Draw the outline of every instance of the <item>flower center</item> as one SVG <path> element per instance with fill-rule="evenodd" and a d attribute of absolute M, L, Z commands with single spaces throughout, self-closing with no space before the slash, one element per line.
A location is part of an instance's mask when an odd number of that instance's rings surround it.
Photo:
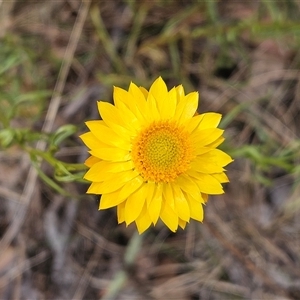
<path fill-rule="evenodd" d="M 188 133 L 186 132 L 174 122 L 164 121 L 159 122 L 155 122 L 140 132 L 133 142 L 132 155 L 132 159 L 137 170 L 145 180 L 149 180 L 157 182 L 169 182 L 174 180 L 178 176 L 189 168 L 189 164 L 192 158 L 192 149 Z"/>

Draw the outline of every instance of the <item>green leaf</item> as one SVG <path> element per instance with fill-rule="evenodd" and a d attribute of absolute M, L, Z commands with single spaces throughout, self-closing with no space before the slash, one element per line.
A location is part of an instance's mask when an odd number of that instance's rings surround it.
<path fill-rule="evenodd" d="M 77 132 L 77 127 L 73 125 L 69 124 L 62 126 L 52 135 L 52 137 L 50 143 L 51 146 L 55 148 L 62 142 L 67 138 Z"/>

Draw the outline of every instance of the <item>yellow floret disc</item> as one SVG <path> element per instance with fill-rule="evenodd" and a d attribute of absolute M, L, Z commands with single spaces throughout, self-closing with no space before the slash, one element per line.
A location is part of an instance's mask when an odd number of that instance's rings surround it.
<path fill-rule="evenodd" d="M 132 159 L 137 170 L 147 182 L 149 180 L 156 182 L 171 182 L 179 175 L 187 170 L 192 157 L 192 149 L 188 133 L 186 132 L 174 122 L 164 121 L 153 123 L 149 126 L 140 132 L 134 141 L 132 151 Z"/>

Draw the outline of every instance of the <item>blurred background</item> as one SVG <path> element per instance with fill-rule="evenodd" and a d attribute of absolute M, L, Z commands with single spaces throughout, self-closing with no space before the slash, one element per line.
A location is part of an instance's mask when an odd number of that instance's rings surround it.
<path fill-rule="evenodd" d="M 300 299 L 300 195 L 299 191 L 300 109 L 300 2 L 296 0 L 274 1 L 201 0 L 195 1 L 146 1 L 31 0 L 23 1 L 8 0 L 0 2 L 0 234 L 0 299 L 168 299 L 192 300 L 247 299 Z M 84 121 L 99 118 L 96 106 L 96 100 L 112 101 L 112 85 L 128 88 L 130 81 L 148 88 L 157 76 L 162 76 L 170 89 L 175 85 L 183 84 L 187 92 L 198 90 L 201 97 L 198 113 L 212 111 L 222 113 L 226 140 L 221 148 L 236 159 L 228 168 L 230 183 L 226 185 L 224 195 L 210 198 L 205 208 L 204 223 L 191 222 L 186 229 L 173 233 L 160 224 L 147 232 L 141 245 L 133 244 L 134 224 L 128 227 L 117 225 L 115 210 L 98 211 L 99 197 L 84 194 L 88 185 L 81 180 L 83 171 L 75 167 L 86 159 L 88 151 L 77 136 L 86 131 Z M 124 255 L 131 252 L 127 245 L 136 246 L 134 264 L 126 265 Z"/>

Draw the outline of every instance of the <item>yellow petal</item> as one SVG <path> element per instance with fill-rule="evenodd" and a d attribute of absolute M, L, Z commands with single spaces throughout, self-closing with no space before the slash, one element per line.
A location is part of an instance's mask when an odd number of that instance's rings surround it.
<path fill-rule="evenodd" d="M 140 214 L 135 221 L 139 234 L 143 233 L 143 232 L 149 228 L 151 224 L 151 220 L 148 214 L 147 207 L 145 203 Z"/>
<path fill-rule="evenodd" d="M 194 180 L 190 177 L 186 175 L 182 174 L 176 178 L 173 185 L 177 185 L 178 186 L 184 191 L 187 193 L 191 194 L 194 197 L 198 197 L 199 193 L 200 195 L 200 190 L 198 186 Z"/>
<path fill-rule="evenodd" d="M 152 199 L 149 203 L 148 208 L 148 213 L 151 220 L 154 225 L 156 225 L 157 222 L 160 215 L 162 203 L 162 186 L 160 185 L 158 185 L 155 191 L 155 194 Z"/>
<path fill-rule="evenodd" d="M 203 199 L 206 204 L 208 200 L 208 194 L 202 193 L 201 193 L 202 199 Z"/>
<path fill-rule="evenodd" d="M 174 210 L 175 208 L 175 207 L 173 191 L 172 183 L 167 183 L 163 184 L 163 198 Z"/>
<path fill-rule="evenodd" d="M 204 203 L 206 202 L 202 196 L 205 194 L 200 193 L 196 195 L 191 194 L 184 191 L 183 192 L 185 196 L 188 196 L 188 198 L 192 198 L 193 200 L 197 202 L 205 204 Z"/>
<path fill-rule="evenodd" d="M 173 190 L 175 206 L 175 211 L 178 214 L 179 218 L 187 222 L 189 221 L 190 217 L 190 211 L 189 206 L 185 197 L 180 188 L 179 188 L 175 185 L 173 185 Z"/>
<path fill-rule="evenodd" d="M 97 191 L 101 188 L 102 184 L 101 182 L 92 182 L 88 189 L 86 193 L 89 194 L 100 194 L 102 193 Z"/>
<path fill-rule="evenodd" d="M 198 172 L 207 173 L 219 173 L 224 171 L 224 169 L 214 161 L 210 159 L 209 158 L 205 153 L 204 155 L 196 157 L 191 163 L 190 165 L 192 169 Z"/>
<path fill-rule="evenodd" d="M 98 104 L 98 109 L 102 118 L 109 127 L 116 133 L 120 136 L 124 138 L 128 138 L 130 141 L 130 137 L 134 132 L 130 126 L 124 122 L 122 117 L 121 116 L 119 110 L 113 105 L 109 103 L 100 101 L 96 103 Z"/>
<path fill-rule="evenodd" d="M 90 149 L 96 148 L 107 147 L 107 145 L 99 140 L 93 133 L 89 132 L 88 132 L 79 136 L 79 138 L 81 138 L 85 145 Z"/>
<path fill-rule="evenodd" d="M 103 194 L 107 194 L 115 191 L 119 189 L 124 186 L 124 184 L 138 176 L 140 175 L 134 170 L 128 170 L 130 171 L 125 171 L 118 173 L 116 173 L 114 177 L 111 179 L 106 180 L 100 183 L 92 183 L 90 188 L 89 191 L 90 193 Z M 95 185 L 95 188 L 92 188 L 93 185 Z"/>
<path fill-rule="evenodd" d="M 210 143 L 205 146 L 211 148 L 215 148 L 217 147 L 221 144 L 222 144 L 225 139 L 222 135 L 221 137 L 220 137 L 216 140 L 211 143 Z"/>
<path fill-rule="evenodd" d="M 163 203 L 161 212 L 160 217 L 161 219 L 167 226 L 171 231 L 176 232 L 178 225 L 179 219 L 178 221 L 178 216 L 172 208 L 166 201 L 165 203 Z"/>
<path fill-rule="evenodd" d="M 167 87 L 165 83 L 161 77 L 159 77 L 159 78 L 155 80 L 151 87 L 150 86 L 149 94 L 151 94 L 156 102 L 156 106 L 160 115 L 161 120 L 162 119 L 168 119 L 174 115 L 176 106 L 176 94 L 172 93 L 173 97 L 170 97 Z M 176 92 L 175 89 L 173 90 Z"/>
<path fill-rule="evenodd" d="M 175 119 L 177 119 L 178 120 L 180 124 L 186 122 L 187 120 L 192 118 L 197 110 L 198 104 L 198 100 L 199 96 L 198 92 L 192 92 L 187 95 L 178 103 L 175 114 Z"/>
<path fill-rule="evenodd" d="M 194 200 L 193 197 L 188 196 L 190 195 L 186 195 L 187 197 L 190 210 L 190 216 L 191 218 L 201 222 L 203 221 L 204 214 L 203 211 L 203 207 L 201 203 L 197 201 Z"/>
<path fill-rule="evenodd" d="M 120 108 L 121 103 L 125 104 L 129 102 L 129 95 L 128 91 L 125 90 L 119 87 L 114 86 L 113 89 L 113 93 L 114 103 L 117 108 Z"/>
<path fill-rule="evenodd" d="M 143 178 L 140 176 L 138 176 L 133 179 L 129 181 L 122 187 L 118 196 L 119 197 L 123 199 L 126 199 L 138 189 L 144 182 Z"/>
<path fill-rule="evenodd" d="M 185 229 L 187 222 L 182 220 L 182 219 L 179 218 L 179 220 L 178 225 L 183 229 Z"/>
<path fill-rule="evenodd" d="M 109 123 L 113 123 L 117 124 L 120 123 L 120 117 L 118 109 L 112 104 L 104 101 L 98 101 L 97 104 L 99 113 L 104 122 L 108 125 Z"/>
<path fill-rule="evenodd" d="M 130 160 L 131 161 L 119 162 L 106 162 L 103 164 L 103 168 L 104 168 L 106 172 L 118 173 L 119 172 L 126 171 L 130 170 L 134 168 L 134 165 L 132 161 Z"/>
<path fill-rule="evenodd" d="M 153 95 L 149 93 L 147 100 L 147 109 L 146 113 L 147 119 L 151 122 L 156 121 L 160 119 L 160 113 L 159 113 L 156 100 Z"/>
<path fill-rule="evenodd" d="M 88 157 L 84 163 L 87 167 L 92 167 L 92 166 L 100 161 L 102 161 L 98 158 L 93 156 L 89 156 L 91 157 Z"/>
<path fill-rule="evenodd" d="M 125 208 L 125 222 L 127 226 L 131 223 L 137 219 L 137 218 L 141 213 L 145 203 L 145 197 L 146 199 L 145 190 L 145 185 L 142 185 L 139 189 L 130 195 L 126 201 Z"/>
<path fill-rule="evenodd" d="M 148 207 L 154 196 L 156 191 L 157 185 L 156 183 L 152 181 L 149 181 L 146 183 L 147 187 L 147 193 L 146 191 L 147 197 L 146 196 L 147 207 Z"/>
<path fill-rule="evenodd" d="M 193 154 L 196 156 L 202 155 L 212 150 L 214 148 L 211 148 L 206 146 L 204 147 L 198 147 L 195 149 L 193 149 Z"/>
<path fill-rule="evenodd" d="M 117 208 L 117 212 L 118 224 L 123 223 L 125 220 L 125 204 L 126 202 L 124 201 L 118 205 Z"/>
<path fill-rule="evenodd" d="M 133 116 L 134 114 L 134 120 L 136 124 L 137 123 L 135 119 L 139 120 L 140 124 L 145 122 L 145 117 L 144 119 L 143 113 L 145 110 L 146 105 L 146 101 L 141 91 L 136 87 L 136 90 L 133 85 L 134 84 L 131 84 L 128 92 L 122 89 L 115 87 L 114 88 L 114 97 L 116 105 L 123 114 L 122 115 L 124 114 L 124 104 L 127 109 L 125 114 L 128 114 L 128 109 L 130 113 L 129 117 Z M 139 92 L 138 97 L 134 97 L 132 93 L 131 92 L 132 88 L 135 92 Z"/>
<path fill-rule="evenodd" d="M 103 160 L 107 160 L 113 162 L 122 162 L 130 160 L 131 156 L 128 150 L 125 150 L 117 148 L 110 148 L 106 147 L 108 148 L 102 148 L 90 150 L 89 153 L 93 156 L 94 156 Z"/>
<path fill-rule="evenodd" d="M 125 90 L 118 87 L 114 87 L 114 90 L 113 95 L 115 104 L 118 109 L 120 113 L 120 117 L 126 125 L 128 127 L 134 131 L 138 129 L 139 129 L 140 124 L 135 113 L 136 112 L 138 111 L 135 105 L 135 102 L 131 94 Z"/>
<path fill-rule="evenodd" d="M 225 183 L 229 182 L 229 180 L 227 176 L 227 175 L 223 172 L 221 173 L 212 174 L 213 177 L 217 179 L 220 183 Z"/>
<path fill-rule="evenodd" d="M 184 89 L 182 85 L 180 85 L 175 88 L 176 89 L 177 97 L 177 104 L 184 98 L 185 94 Z"/>
<path fill-rule="evenodd" d="M 99 208 L 99 210 L 102 210 L 112 208 L 112 207 L 120 205 L 124 200 L 120 200 L 118 196 L 119 190 L 118 190 L 111 193 L 103 194 L 100 199 Z"/>
<path fill-rule="evenodd" d="M 130 170 L 134 167 L 132 161 L 120 162 L 119 162 L 98 161 L 98 162 L 91 166 L 90 168 L 85 175 L 84 178 L 90 181 L 99 182 L 109 179 L 114 176 L 115 176 L 114 173 Z"/>
<path fill-rule="evenodd" d="M 122 118 L 124 123 L 126 123 L 126 125 L 131 131 L 135 136 L 138 130 L 139 131 L 141 127 L 142 123 L 138 120 L 136 116 L 124 103 L 120 103 L 119 107 L 121 118 Z"/>
<path fill-rule="evenodd" d="M 143 87 L 139 87 L 140 91 L 144 94 L 145 99 L 147 99 L 148 95 L 148 91 Z"/>
<path fill-rule="evenodd" d="M 205 174 L 197 172 L 192 170 L 188 170 L 186 173 L 192 177 L 193 177 L 199 188 L 202 193 L 211 194 L 223 194 L 224 192 L 222 186 L 219 181 L 209 174 Z"/>
<path fill-rule="evenodd" d="M 199 129 L 201 130 L 211 128 L 216 128 L 219 124 L 221 120 L 222 116 L 221 114 L 210 112 L 211 113 L 206 113 L 202 114 L 203 117 L 199 125 Z"/>
<path fill-rule="evenodd" d="M 97 167 L 92 166 L 87 172 L 84 176 L 83 178 L 86 180 L 91 181 L 97 183 L 104 182 L 102 181 L 107 180 L 113 178 L 115 174 L 114 173 L 100 172 L 96 172 Z"/>
<path fill-rule="evenodd" d="M 86 121 L 87 128 L 88 127 L 93 135 L 101 142 L 110 146 L 114 146 L 125 150 L 130 150 L 132 146 L 131 147 L 131 143 L 118 135 L 110 128 L 106 126 L 105 126 L 97 121 L 88 121 L 87 123 Z M 90 149 L 103 147 L 105 146 L 97 146 L 96 144 Z"/>
<path fill-rule="evenodd" d="M 201 147 L 206 146 L 211 143 L 217 140 L 223 133 L 225 131 L 218 128 L 212 128 L 214 129 L 210 129 L 198 130 L 194 131 L 191 135 L 191 139 L 194 143 L 196 147 Z"/>
<path fill-rule="evenodd" d="M 211 161 L 218 165 L 223 167 L 224 166 L 228 165 L 229 163 L 233 161 L 233 160 L 229 155 L 222 151 L 218 149 L 212 149 L 212 150 L 206 153 L 199 157 L 200 159 L 200 157 L 207 160 Z M 218 173 L 222 171 L 220 171 L 215 171 L 215 173 Z"/>
<path fill-rule="evenodd" d="M 135 99 L 136 103 L 138 106 L 140 111 L 144 111 L 146 106 L 146 101 L 148 94 L 147 89 L 146 91 L 143 87 L 142 89 L 137 86 L 137 85 L 132 82 L 131 82 L 129 86 L 129 91 Z"/>
<path fill-rule="evenodd" d="M 172 118 L 174 117 L 177 105 L 177 91 L 175 87 L 169 91 L 169 97 L 167 105 L 165 105 L 166 109 L 168 110 L 167 114 L 167 118 Z"/>
<path fill-rule="evenodd" d="M 133 83 L 131 81 L 129 88 L 129 92 L 132 96 L 133 97 L 133 101 L 132 106 L 134 106 L 133 108 L 137 117 L 140 121 L 142 124 L 145 120 L 145 116 L 143 114 L 146 110 L 146 100 L 145 96 L 141 90 Z"/>
<path fill-rule="evenodd" d="M 190 119 L 187 120 L 184 125 L 186 129 L 189 133 L 191 133 L 199 127 L 202 120 L 204 116 L 204 114 L 199 115 L 195 116 Z"/>
<path fill-rule="evenodd" d="M 164 81 L 160 75 L 153 83 L 150 88 L 149 90 L 149 94 L 150 93 L 155 97 L 156 101 L 166 100 L 164 99 L 167 97 L 168 91 L 167 87 Z"/>

